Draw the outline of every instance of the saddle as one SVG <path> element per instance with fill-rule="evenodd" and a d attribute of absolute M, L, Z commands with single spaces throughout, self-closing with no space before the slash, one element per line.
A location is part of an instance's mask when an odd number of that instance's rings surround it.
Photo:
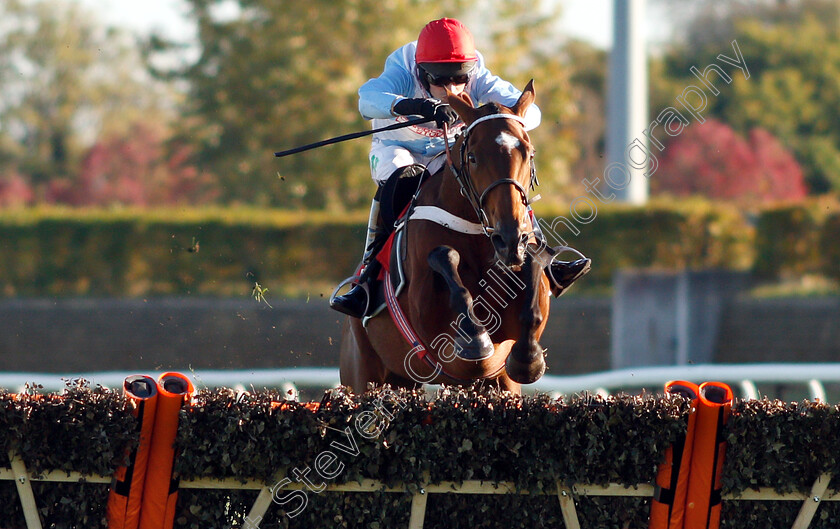
<path fill-rule="evenodd" d="M 365 327 L 369 319 L 379 314 L 387 305 L 388 296 L 396 300 L 406 283 L 406 278 L 403 265 L 406 254 L 405 226 L 408 220 L 428 220 L 458 232 L 473 235 L 484 235 L 484 230 L 480 224 L 469 222 L 442 209 L 432 206 L 415 206 L 416 194 L 396 217 L 395 230 L 388 237 L 374 258 L 380 264 L 380 269 L 368 293 L 370 297 L 368 305 L 368 311 L 362 321 Z"/>

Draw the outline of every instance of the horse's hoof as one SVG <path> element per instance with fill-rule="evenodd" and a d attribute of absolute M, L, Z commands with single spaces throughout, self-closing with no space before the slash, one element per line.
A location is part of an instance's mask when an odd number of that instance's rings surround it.
<path fill-rule="evenodd" d="M 469 342 L 464 341 L 460 335 L 456 339 L 456 343 L 458 347 L 458 357 L 465 360 L 476 361 L 484 360 L 492 356 L 495 351 L 494 346 L 488 334 L 483 332 Z"/>
<path fill-rule="evenodd" d="M 518 361 L 512 352 L 506 360 L 506 370 L 509 377 L 515 382 L 521 384 L 530 384 L 540 379 L 546 371 L 546 365 L 542 354 L 534 355 L 532 360 L 526 362 Z"/>

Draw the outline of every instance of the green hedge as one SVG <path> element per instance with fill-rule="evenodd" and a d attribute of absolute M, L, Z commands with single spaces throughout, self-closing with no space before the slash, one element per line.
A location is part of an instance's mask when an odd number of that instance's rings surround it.
<path fill-rule="evenodd" d="M 0 296 L 116 296 L 179 295 L 248 296 L 257 282 L 275 295 L 324 295 L 352 271 L 358 260 L 365 228 L 366 212 L 343 215 L 247 209 L 173 210 L 136 211 L 132 210 L 97 211 L 54 209 L 0 211 Z M 617 206 L 601 207 L 585 225 L 568 211 L 552 205 L 538 206 L 537 214 L 551 242 L 558 243 L 558 236 L 593 259 L 592 272 L 575 288 L 576 292 L 608 287 L 617 268 L 700 269 L 718 268 L 755 271 L 761 278 L 769 280 L 815 272 L 840 279 L 840 251 L 836 242 L 840 236 L 840 209 L 835 201 L 824 201 L 771 207 L 752 213 L 729 206 L 702 202 L 652 203 L 643 207 Z"/>
<path fill-rule="evenodd" d="M 546 229 L 550 242 L 556 234 L 594 260 L 592 270 L 583 283 L 608 286 L 615 271 L 622 268 L 697 269 L 721 268 L 743 270 L 749 268 L 753 261 L 753 229 L 737 209 L 730 207 L 698 202 L 688 202 L 680 204 L 654 203 L 644 207 L 618 206 L 602 207 L 588 224 L 576 223 L 570 212 L 551 208 L 537 211 L 539 218 L 550 227 L 555 227 L 553 235 Z M 564 221 L 572 223 L 580 233 L 576 237 Z"/>
<path fill-rule="evenodd" d="M 756 217 L 756 258 L 753 268 L 758 278 L 772 280 L 781 278 L 800 277 L 807 274 L 818 274 L 839 278 L 836 242 L 840 233 L 837 218 L 840 214 L 840 205 L 835 199 L 827 198 L 804 203 L 786 204 L 765 208 Z"/>
<path fill-rule="evenodd" d="M 325 215 L 256 210 L 120 211 L 47 210 L 7 212 L 0 219 L 0 296 L 63 296 L 72 295 L 122 296 L 167 295 L 244 295 L 251 292 L 256 282 L 276 292 L 285 287 L 292 291 L 305 280 L 311 286 L 319 281 L 329 284 L 351 271 L 359 259 L 358 244 L 365 231 L 359 213 L 345 218 Z"/>
<path fill-rule="evenodd" d="M 804 274 L 820 273 L 822 266 L 818 242 L 821 228 L 825 215 L 817 208 L 800 205 L 788 205 L 766 210 L 757 218 L 756 237 L 757 254 L 754 269 L 758 277 L 770 279 L 788 276 L 800 276 Z"/>
<path fill-rule="evenodd" d="M 315 457 L 327 449 L 337 454 L 344 467 L 329 483 L 343 483 L 371 477 L 390 485 L 404 483 L 414 492 L 428 474 L 431 482 L 475 480 L 514 482 L 518 489 L 549 492 L 548 496 L 430 494 L 425 526 L 455 528 L 560 526 L 562 516 L 554 489 L 555 482 L 634 485 L 652 482 L 665 448 L 685 429 L 688 406 L 682 398 L 620 395 L 605 399 L 585 395 L 555 400 L 544 395 L 517 397 L 488 390 L 450 388 L 439 391 L 433 398 L 420 392 L 378 390 L 357 396 L 331 389 L 315 412 L 297 403 L 277 407 L 283 395 L 269 391 L 241 394 L 225 389 L 200 391 L 190 406 L 182 411 L 177 443 L 180 454 L 175 467 L 183 479 L 206 477 L 260 479 L 270 486 L 296 469 L 315 468 Z M 807 493 L 816 477 L 825 472 L 840 473 L 839 407 L 807 402 L 761 401 L 736 401 L 725 434 L 728 444 L 723 475 L 724 495 L 759 487 Z M 134 440 L 136 424 L 118 393 L 74 387 L 61 396 L 15 398 L 0 392 L 0 444 L 20 451 L 29 467 L 38 471 L 54 468 L 110 475 Z M 306 510 L 290 519 L 279 504 L 271 504 L 263 528 L 359 527 L 405 527 L 409 516 L 411 493 L 309 493 Z M 103 527 L 108 485 L 35 483 L 35 494 L 46 528 Z M 180 490 L 176 528 L 226 527 L 240 524 L 256 497 L 257 491 Z M 648 498 L 581 497 L 575 502 L 583 528 L 646 528 L 649 505 Z M 723 506 L 723 527 L 745 529 L 791 526 L 800 502 L 726 501 Z M 0 482 L 0 518 L 9 529 L 25 526 L 12 482 Z M 826 501 L 811 528 L 826 529 L 840 525 L 840 509 Z M 354 421 L 377 417 L 366 440 Z M 351 447 L 347 428 L 356 444 L 356 455 L 337 452 L 335 441 Z"/>

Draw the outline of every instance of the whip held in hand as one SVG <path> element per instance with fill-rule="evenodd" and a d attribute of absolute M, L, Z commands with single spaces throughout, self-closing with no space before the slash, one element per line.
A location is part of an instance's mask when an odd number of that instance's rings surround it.
<path fill-rule="evenodd" d="M 340 142 L 370 135 L 381 132 L 399 129 L 432 121 L 434 121 L 434 118 L 421 117 L 380 128 L 348 134 L 324 140 L 310 144 L 279 152 L 275 152 L 275 157 L 281 157 L 302 152 L 324 146 Z"/>

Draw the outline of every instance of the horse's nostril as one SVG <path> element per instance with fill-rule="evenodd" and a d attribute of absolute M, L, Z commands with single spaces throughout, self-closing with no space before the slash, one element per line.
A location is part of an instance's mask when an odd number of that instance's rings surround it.
<path fill-rule="evenodd" d="M 500 254 L 504 254 L 507 249 L 507 245 L 504 239 L 501 235 L 494 233 L 490 238 L 496 252 Z"/>

